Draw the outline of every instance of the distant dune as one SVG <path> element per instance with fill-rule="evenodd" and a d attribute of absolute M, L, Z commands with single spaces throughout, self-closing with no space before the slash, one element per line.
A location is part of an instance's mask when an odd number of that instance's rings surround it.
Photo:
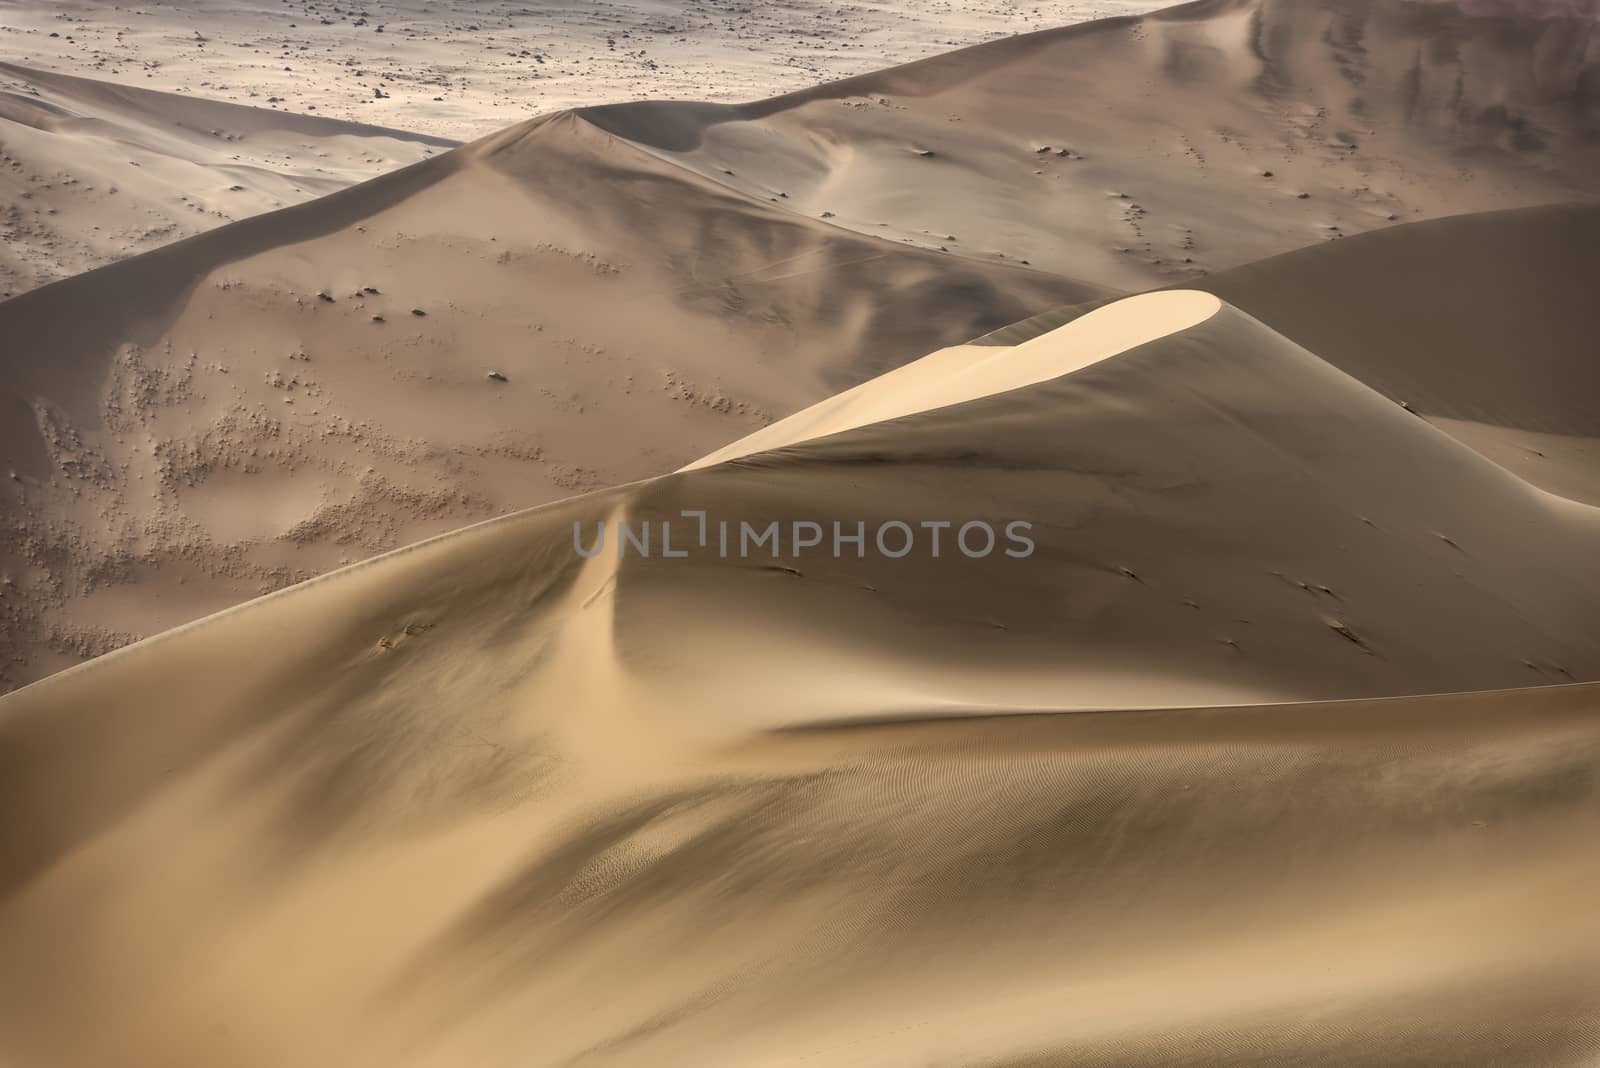
<path fill-rule="evenodd" d="M 480 137 L 523 119 L 552 110 L 642 98 L 748 100 L 917 59 L 956 47 L 1042 28 L 1153 10 L 1160 0 L 962 0 L 888 0 L 844 5 L 818 0 L 731 4 L 707 0 L 548 0 L 533 5 L 516 0 L 383 0 L 382 4 L 282 3 L 263 0 L 206 0 L 126 5 L 94 0 L 0 0 L 0 50 L 23 64 L 157 89 L 399 127 L 464 141 Z"/>
<path fill-rule="evenodd" d="M 414 161 L 432 148 L 483 137 L 529 117 L 561 109 L 649 97 L 757 98 L 1040 27 L 1153 9 L 1161 0 L 1037 0 L 1023 8 L 1007 0 L 833 6 L 812 0 L 728 9 L 684 0 L 524 5 L 497 0 L 387 0 L 379 7 L 274 4 L 215 0 L 127 7 L 94 0 L 0 0 L 0 60 L 0 117 L 0 299 L 177 240 L 220 224 L 304 200 Z"/>
<path fill-rule="evenodd" d="M 574 0 L 530 6 L 499 0 L 384 0 L 381 6 L 289 5 L 261 0 L 194 0 L 138 6 L 108 5 L 100 0 L 0 0 L 0 114 L 0 299 L 252 214 L 304 200 L 414 161 L 433 147 L 477 139 L 551 110 L 649 98 L 753 99 L 1040 27 L 1152 10 L 1161 0 L 963 0 L 955 6 L 896 2 L 838 6 L 811 0 L 733 8 L 690 0 Z"/>
<path fill-rule="evenodd" d="M 4 203 L 4 244 L 0 246 L 0 299 L 172 242 L 229 221 L 309 199 L 408 164 L 455 144 L 448 140 L 313 116 L 281 113 L 34 70 L 0 62 L 0 203 Z"/>
<path fill-rule="evenodd" d="M 1600 23 L 1555 8 L 1547 18 L 1472 17 L 1448 2 L 1405 0 L 1200 0 L 1145 16 L 1102 20 L 1007 39 L 744 106 L 648 102 L 587 110 L 590 120 L 758 198 L 781 196 L 797 211 L 829 214 L 834 224 L 940 246 L 977 258 L 1004 258 L 1130 290 L 1183 281 L 1292 249 L 1410 221 L 1474 211 L 1595 198 L 1600 167 Z"/>

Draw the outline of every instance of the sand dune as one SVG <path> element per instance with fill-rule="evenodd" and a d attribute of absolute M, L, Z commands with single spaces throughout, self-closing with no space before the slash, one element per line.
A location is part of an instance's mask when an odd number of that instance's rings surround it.
<path fill-rule="evenodd" d="M 1600 1056 L 1600 860 L 1600 479 L 1593 279 L 1600 275 L 1599 100 L 1593 3 L 1206 0 L 1169 11 L 1007 40 L 753 105 L 653 103 L 554 113 L 292 207 L 244 218 L 0 304 L 0 688 L 0 755 L 0 1065 L 60 1068 L 551 1068 L 1372 1066 L 1590 1068 Z M 309 96 L 348 82 L 313 78 L 356 40 L 414 95 L 469 33 L 503 43 L 536 14 L 507 6 L 154 4 L 138 9 L 0 2 L 6 33 L 106 71 L 187 19 L 222 15 L 260 37 L 165 41 L 169 78 L 220 52 L 234 92 L 304 43 Z M 30 151 L 121 139 L 159 174 L 132 197 L 230 172 L 206 124 L 352 178 L 377 133 L 34 75 L 41 95 L 2 105 Z M 838 69 L 940 8 L 621 4 L 540 8 L 581 43 L 600 26 L 716 26 L 762 50 L 773 26 L 860 26 L 798 67 Z M 531 54 L 462 61 L 461 78 L 531 76 Z M 997 0 L 973 0 L 950 25 L 977 14 L 1034 17 Z M 313 176 L 240 179 L 264 199 Z M 605 68 L 620 77 L 647 57 L 631 39 Z"/>
<path fill-rule="evenodd" d="M 0 299 L 203 231 L 225 222 L 309 199 L 408 164 L 454 145 L 449 140 L 307 115 L 286 114 L 63 75 L 0 63 L 0 203 L 5 203 L 0 258 Z"/>
<path fill-rule="evenodd" d="M 478 518 L 672 470 L 878 373 L 1052 307 L 1083 305 L 1284 250 L 1413 217 L 1594 196 L 1593 25 L 1577 17 L 1470 17 L 1451 7 L 1380 1 L 1322 6 L 1261 1 L 1202 4 L 1020 37 L 745 107 L 650 103 L 554 114 L 308 204 L 249 219 L 0 305 L 5 501 L 0 549 L 0 686 L 10 686 L 250 597 Z M 1406 316 L 1406 291 L 1444 310 L 1456 290 L 1409 265 L 1366 272 L 1376 319 L 1321 301 L 1314 256 L 1295 287 L 1243 280 L 1223 297 L 1550 491 L 1595 502 L 1588 426 L 1545 404 L 1580 405 L 1592 378 L 1580 354 L 1591 319 L 1573 312 L 1591 243 L 1563 240 L 1558 221 L 1537 231 L 1556 250 L 1549 282 L 1512 231 L 1500 239 L 1518 267 L 1505 299 L 1527 300 L 1526 359 L 1567 351 L 1563 371 L 1515 378 L 1467 317 L 1438 311 L 1460 328 L 1430 336 Z M 150 98 L 103 90 L 104 100 L 143 108 Z M 1465 369 L 1439 367 L 1466 337 Z"/>
<path fill-rule="evenodd" d="M 743 108 L 661 103 L 552 114 L 308 202 L 243 219 L 0 304 L 0 686 L 0 758 L 0 1064 L 73 1068 L 532 1068 L 1382 1066 L 1587 1068 L 1600 1054 L 1600 924 L 1593 907 L 1600 798 L 1600 438 L 1592 280 L 1600 271 L 1592 16 L 1580 5 L 1208 2 L 1018 39 Z M 874 25 L 896 9 L 871 5 L 831 17 Z M 140 142 L 183 160 L 183 130 Z M 360 15 L 306 7 L 338 35 Z"/>
<path fill-rule="evenodd" d="M 989 1064 L 1020 1065 L 1265 1064 L 1580 1064 L 1594 1058 L 1600 934 L 1591 905 L 1600 705 L 1595 685 L 1520 686 L 1600 677 L 1599 586 L 1591 561 L 1600 512 L 1543 493 L 1236 308 L 1200 293 L 1131 297 L 1015 348 L 988 349 L 981 375 L 938 354 L 856 390 L 853 408 L 898 413 L 886 423 L 817 417 L 779 448 L 558 503 L 451 534 L 258 601 L 51 678 L 0 700 L 0 1056 L 63 1065 Z M 897 519 L 921 532 L 909 554 L 794 549 L 789 524 L 817 518 L 874 531 Z M 922 522 L 1030 521 L 1031 554 L 935 552 Z M 720 554 L 715 534 L 663 555 L 659 523 L 691 535 L 685 509 L 758 528 L 779 521 L 782 551 Z M 657 524 L 656 553 L 576 552 L 600 521 Z"/>
<path fill-rule="evenodd" d="M 1316 6 L 1212 1 L 1140 19 L 1117 19 L 1019 37 L 744 107 L 654 102 L 543 117 L 412 168 L 0 306 L 8 505 L 0 561 L 0 686 L 9 686 L 241 600 L 464 522 L 673 469 L 879 372 L 1056 305 L 1080 305 L 1218 267 L 1411 217 L 1595 195 L 1590 22 L 1484 16 L 1391 0 Z M 1351 262 L 1415 246 L 1405 269 L 1351 270 L 1313 255 L 1274 289 L 1275 260 L 1217 293 L 1545 488 L 1587 503 L 1598 500 L 1587 415 L 1557 416 L 1591 391 L 1582 279 L 1592 272 L 1588 241 L 1564 239 L 1562 216 L 1547 216 L 1534 241 L 1553 256 L 1548 289 L 1517 228 L 1498 238 L 1506 264 L 1524 265 L 1501 302 L 1487 266 L 1471 289 L 1483 319 L 1515 301 L 1514 328 L 1552 368 L 1520 376 L 1485 346 L 1508 339 L 1449 308 L 1467 255 L 1410 233 Z M 55 78 L 81 98 L 198 129 L 219 106 L 143 95 Z M 1363 278 L 1354 306 L 1322 300 L 1320 274 Z M 230 123 L 258 123 L 270 143 L 278 116 L 229 108 Z M 1411 288 L 1433 312 L 1410 316 Z"/>
<path fill-rule="evenodd" d="M 112 116 L 119 137 L 156 154 L 131 175 L 125 153 L 80 136 L 60 142 L 12 130 L 24 171 L 52 203 L 14 204 L 0 293 L 16 291 L 376 172 L 382 160 L 409 161 L 417 150 L 312 142 L 236 135 L 241 118 L 191 94 L 282 112 L 286 128 L 304 129 L 307 113 L 467 140 L 554 108 L 603 105 L 592 120 L 746 192 L 855 229 L 984 257 L 1008 257 L 1129 290 L 1185 279 L 1297 247 L 1407 220 L 1593 196 L 1597 110 L 1594 19 L 1581 5 L 1527 9 L 1400 0 L 1307 4 L 1278 0 L 1209 0 L 1140 17 L 1148 0 L 1017 5 L 980 0 L 926 7 L 889 3 L 833 8 L 804 2 L 727 11 L 701 4 L 540 5 L 387 3 L 381 11 L 215 1 L 123 11 L 81 1 L 47 6 L 7 0 L 4 37 L 14 59 L 61 73 L 12 69 L 26 84 L 50 86 L 51 103 L 95 121 L 107 96 L 141 102 Z M 174 157 L 167 115 L 200 108 L 220 113 L 198 124 L 239 144 L 188 140 Z M 885 71 L 883 66 L 1020 31 L 1037 31 Z M 169 92 L 168 99 L 65 76 L 88 74 Z M 741 100 L 789 91 L 753 105 L 662 102 L 662 97 Z M 115 183 L 124 200 L 88 196 Z M 235 182 L 226 171 L 239 164 L 254 181 Z"/>
<path fill-rule="evenodd" d="M 1403 221 L 1596 197 L 1600 156 L 1600 27 L 1589 17 L 1557 8 L 1541 19 L 1475 15 L 1448 3 L 1383 0 L 1307 3 L 1296 0 L 1203 0 L 1140 17 L 1101 20 L 1000 41 L 749 105 L 646 103 L 591 109 L 590 120 L 756 197 L 781 197 L 798 211 L 830 215 L 834 224 L 991 259 L 1004 257 L 1129 290 L 1145 289 Z"/>
<path fill-rule="evenodd" d="M 1105 288 L 1016 267 L 973 263 L 844 231 L 758 203 L 675 168 L 565 112 L 293 209 L 249 219 L 0 304 L 7 377 L 1 388 L 0 457 L 9 468 L 0 567 L 11 584 L 0 604 L 0 676 L 13 683 L 358 558 L 485 516 L 665 471 L 881 370 L 1051 306 L 1108 293 Z"/>

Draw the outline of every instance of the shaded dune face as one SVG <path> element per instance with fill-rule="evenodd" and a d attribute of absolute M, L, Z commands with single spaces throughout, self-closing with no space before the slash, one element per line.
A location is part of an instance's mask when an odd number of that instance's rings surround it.
<path fill-rule="evenodd" d="M 1587 504 L 1600 504 L 1600 374 L 1592 342 L 1600 323 L 1589 280 L 1600 271 L 1600 206 L 1584 203 L 1482 213 L 1414 224 L 1290 253 L 1209 276 L 1193 284 L 1231 303 L 1541 489 Z M 979 346 L 1021 344 L 1078 319 L 1104 302 L 1053 309 L 977 340 Z"/>
<path fill-rule="evenodd" d="M 1165 334 L 1044 381 L 1013 377 L 991 353 L 990 392 L 832 433 L 482 524 L 247 605 L 9 695 L 0 707 L 0 958 L 29 975 L 0 1005 L 0 1050 L 26 1062 L 413 1065 L 804 1063 L 1177 1064 L 1199 1044 L 1215 1059 L 1380 1064 L 1400 1047 L 1424 1064 L 1579 1063 L 1592 1055 L 1600 934 L 1589 906 L 1600 716 L 1593 684 L 1493 689 L 1600 675 L 1600 650 L 1584 626 L 1600 599 L 1581 562 L 1600 534 L 1594 511 L 1552 500 L 1233 307 L 1204 301 Z M 686 557 L 575 553 L 572 524 L 673 520 L 689 507 L 729 521 L 1027 518 L 1038 547 L 1030 556 L 733 555 L 688 543 Z M 1100 316 L 1146 319 L 1181 293 L 1111 304 Z"/>

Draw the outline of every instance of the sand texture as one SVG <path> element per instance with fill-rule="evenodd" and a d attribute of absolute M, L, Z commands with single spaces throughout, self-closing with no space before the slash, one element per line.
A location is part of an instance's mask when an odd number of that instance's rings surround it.
<path fill-rule="evenodd" d="M 0 41 L 27 44 L 0 73 L 0 192 L 24 208 L 3 256 L 18 294 L 0 302 L 0 1058 L 3 1068 L 1594 1068 L 1600 1049 L 1600 219 L 1600 11 L 1591 0 L 1207 0 L 1161 11 L 999 3 L 454 5 L 203 2 L 130 8 L 0 0 Z"/>

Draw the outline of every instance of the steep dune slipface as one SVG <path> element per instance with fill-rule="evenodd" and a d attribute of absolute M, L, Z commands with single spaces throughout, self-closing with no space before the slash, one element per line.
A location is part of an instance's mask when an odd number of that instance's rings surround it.
<path fill-rule="evenodd" d="M 1204 273 L 1407 220 L 1595 197 L 1600 191 L 1600 23 L 1558 7 L 1535 16 L 1475 15 L 1449 2 L 1394 0 L 1305 3 L 1300 0 L 1201 0 L 1141 17 L 1103 20 L 984 45 L 743 107 L 650 102 L 589 110 L 593 120 L 723 182 L 865 232 L 885 234 L 983 259 L 1017 260 L 1130 290 L 1189 281 Z"/>
<path fill-rule="evenodd" d="M 1592 279 L 1600 276 L 1600 203 L 1481 214 L 1434 221 L 1345 243 L 1294 253 L 1206 278 L 1202 287 L 1239 306 L 1535 485 L 1586 504 L 1600 505 L 1600 308 L 1594 298 Z"/>
<path fill-rule="evenodd" d="M 1389 1064 L 1398 1049 L 1418 1064 L 1583 1063 L 1595 1055 L 1600 935 L 1592 907 L 1600 706 L 1593 684 L 1418 698 L 1398 694 L 1600 678 L 1592 556 L 1597 515 L 1543 494 L 1236 310 L 1201 298 L 1172 333 L 1092 363 L 1065 332 L 1054 343 L 1073 373 L 851 429 L 487 523 L 327 577 L 138 646 L 0 699 L 0 1056 L 49 1064 L 638 1065 L 846 1064 L 1172 1065 L 1202 1048 L 1212 1062 Z M 922 522 L 1029 520 L 1030 554 L 934 552 Z M 866 525 L 865 552 L 795 551 L 787 527 L 811 519 Z M 655 524 L 652 555 L 578 554 L 599 521 Z M 782 525 L 779 555 L 718 551 L 719 522 Z M 907 555 L 884 555 L 871 532 L 895 519 L 921 532 Z M 1137 321 L 1185 296 L 1163 293 L 1104 310 Z M 663 555 L 660 522 L 673 523 L 676 556 Z M 701 546 L 685 510 L 708 513 Z"/>
<path fill-rule="evenodd" d="M 11 684 L 313 574 L 493 514 L 670 470 L 771 420 L 907 360 L 1056 304 L 1106 294 L 1103 288 L 1003 265 L 976 264 L 851 233 L 767 207 L 675 168 L 569 115 L 558 115 L 299 207 L 251 219 L 0 304 L 2 495 L 0 539 L 0 677 Z"/>
<path fill-rule="evenodd" d="M 0 299 L 199 233 L 226 222 L 314 198 L 446 150 L 456 142 L 352 122 L 266 110 L 53 73 L 0 62 L 0 200 L 6 204 L 0 248 Z"/>

